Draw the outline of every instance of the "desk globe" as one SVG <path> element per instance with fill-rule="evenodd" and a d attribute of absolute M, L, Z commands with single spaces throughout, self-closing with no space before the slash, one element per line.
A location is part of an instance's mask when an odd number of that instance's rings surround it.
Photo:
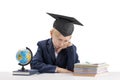
<path fill-rule="evenodd" d="M 21 65 L 22 66 L 21 70 L 24 71 L 25 71 L 25 70 L 24 66 L 29 64 L 31 62 L 32 58 L 33 55 L 31 50 L 27 47 L 26 48 L 26 49 L 19 50 L 16 55 L 16 59 L 18 60 L 20 66 Z"/>
<path fill-rule="evenodd" d="M 22 75 L 26 76 L 38 73 L 38 70 L 32 69 L 28 70 L 24 68 L 25 65 L 27 65 L 31 62 L 33 55 L 31 50 L 27 47 L 25 48 L 27 49 L 23 49 L 19 50 L 18 51 L 16 55 L 16 58 L 19 63 L 18 63 L 21 67 L 22 65 L 22 68 L 19 70 L 13 71 L 13 75 Z"/>

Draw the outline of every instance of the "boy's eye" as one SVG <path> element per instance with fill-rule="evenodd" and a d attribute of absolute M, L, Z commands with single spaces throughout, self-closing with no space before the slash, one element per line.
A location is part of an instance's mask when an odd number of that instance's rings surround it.
<path fill-rule="evenodd" d="M 60 41 L 62 41 L 62 39 L 57 39 Z"/>
<path fill-rule="evenodd" d="M 65 42 L 68 42 L 66 39 Z"/>

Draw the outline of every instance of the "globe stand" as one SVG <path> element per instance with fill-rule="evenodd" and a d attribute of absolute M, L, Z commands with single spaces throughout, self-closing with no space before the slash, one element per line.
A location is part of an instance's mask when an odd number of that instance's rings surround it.
<path fill-rule="evenodd" d="M 18 71 L 27 72 L 29 70 L 25 69 L 23 65 L 22 64 L 22 68 Z"/>
<path fill-rule="evenodd" d="M 18 71 L 29 71 L 24 68 L 24 66 L 26 66 L 19 63 L 18 65 L 22 66 L 22 68 Z"/>
<path fill-rule="evenodd" d="M 25 71 L 25 69 L 23 65 L 21 69 L 23 71 Z"/>

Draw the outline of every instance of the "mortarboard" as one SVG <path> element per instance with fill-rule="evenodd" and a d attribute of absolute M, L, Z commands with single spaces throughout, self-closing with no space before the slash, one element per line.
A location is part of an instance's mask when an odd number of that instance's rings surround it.
<path fill-rule="evenodd" d="M 53 27 L 59 31 L 63 36 L 68 36 L 72 35 L 72 34 L 74 30 L 74 25 L 72 24 L 75 24 L 83 26 L 83 24 L 79 22 L 79 21 L 72 17 L 65 16 L 56 14 L 48 13 L 46 13 L 56 19 L 54 22 Z"/>

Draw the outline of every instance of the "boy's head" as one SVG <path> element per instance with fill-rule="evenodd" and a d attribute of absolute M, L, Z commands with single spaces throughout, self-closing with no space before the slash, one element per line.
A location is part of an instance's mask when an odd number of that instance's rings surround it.
<path fill-rule="evenodd" d="M 63 47 L 67 45 L 68 44 L 69 44 L 71 37 L 72 34 L 74 30 L 74 25 L 72 24 L 77 24 L 83 26 L 83 24 L 82 24 L 77 20 L 75 18 L 61 15 L 49 13 L 46 14 L 48 14 L 57 20 L 54 21 L 53 28 L 50 32 L 53 43 L 55 48 L 58 49 Z"/>
<path fill-rule="evenodd" d="M 58 49 L 65 46 L 65 44 L 69 42 L 72 36 L 71 35 L 67 36 L 63 36 L 59 31 L 54 28 L 50 31 L 50 32 L 53 43 L 55 48 Z"/>

